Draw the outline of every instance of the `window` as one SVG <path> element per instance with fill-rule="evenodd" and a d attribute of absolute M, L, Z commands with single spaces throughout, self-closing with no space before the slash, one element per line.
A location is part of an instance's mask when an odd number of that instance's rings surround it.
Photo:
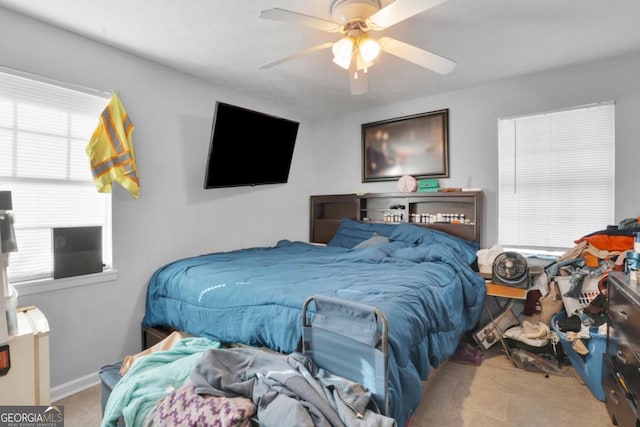
<path fill-rule="evenodd" d="M 506 247 L 562 252 L 574 246 L 574 241 L 587 234 L 606 228 L 614 219 L 614 126 L 615 106 L 613 102 L 609 102 L 538 114 L 499 119 L 499 244 Z"/>
<path fill-rule="evenodd" d="M 52 277 L 53 261 L 51 236 L 53 227 L 99 225 L 103 227 L 103 260 L 107 265 L 111 265 L 111 194 L 98 193 L 93 183 L 88 159 L 85 149 L 98 122 L 98 117 L 109 101 L 109 94 L 96 95 L 72 89 L 31 76 L 0 72 L 0 190 L 12 191 L 14 224 L 18 252 L 11 253 L 7 273 L 10 282 L 15 282 Z"/>

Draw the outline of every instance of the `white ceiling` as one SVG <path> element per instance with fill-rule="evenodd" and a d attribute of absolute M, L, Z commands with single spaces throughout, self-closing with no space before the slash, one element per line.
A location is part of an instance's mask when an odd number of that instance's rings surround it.
<path fill-rule="evenodd" d="M 328 41 L 338 41 L 340 34 L 259 18 L 261 10 L 277 7 L 330 20 L 331 0 L 298 1 L 294 0 L 120 0 L 0 0 L 0 5 L 107 44 L 255 97 L 265 99 L 309 117 L 359 110 L 463 88 L 530 73 L 640 51 L 640 0 L 450 0 L 374 35 L 390 36 L 454 60 L 458 64 L 451 74 L 443 76 L 383 53 L 369 71 L 369 92 L 363 95 L 350 95 L 347 72 L 332 63 L 330 49 L 284 63 L 270 69 L 258 69 L 259 65 Z M 391 0 L 380 0 L 384 7 Z"/>

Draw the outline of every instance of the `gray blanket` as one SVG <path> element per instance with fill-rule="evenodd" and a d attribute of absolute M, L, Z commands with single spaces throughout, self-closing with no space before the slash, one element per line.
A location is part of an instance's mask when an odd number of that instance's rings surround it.
<path fill-rule="evenodd" d="M 254 348 L 231 348 L 229 349 L 213 349 L 206 351 L 193 370 L 191 377 L 196 393 L 227 397 L 244 396 L 252 400 L 257 406 L 257 416 L 261 425 L 279 427 L 285 425 L 329 427 L 343 427 L 347 426 L 364 427 L 374 426 L 385 427 L 396 427 L 395 420 L 368 409 L 370 394 L 360 386 L 345 379 L 339 379 L 322 371 L 320 376 L 316 373 L 311 359 L 298 351 L 287 355 Z"/>

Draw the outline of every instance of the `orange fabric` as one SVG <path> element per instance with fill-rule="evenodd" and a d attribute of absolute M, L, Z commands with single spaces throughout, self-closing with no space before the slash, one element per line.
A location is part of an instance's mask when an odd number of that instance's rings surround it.
<path fill-rule="evenodd" d="M 596 234 L 576 240 L 575 243 L 579 243 L 583 241 L 586 241 L 595 247 L 602 250 L 617 251 L 624 251 L 633 249 L 634 238 L 630 236 L 623 236 L 600 234 Z"/>
<path fill-rule="evenodd" d="M 126 355 L 120 370 L 120 375 L 123 376 L 126 374 L 133 363 L 137 359 L 158 351 L 167 350 L 171 349 L 174 345 L 185 337 L 185 335 L 178 331 L 174 331 L 169 335 L 161 341 L 143 351 L 139 352 L 134 355 Z"/>
<path fill-rule="evenodd" d="M 512 298 L 516 299 L 525 300 L 527 295 L 527 289 L 519 288 L 512 287 L 507 285 L 495 284 L 491 282 L 486 281 L 486 294 L 490 296 L 508 298 Z"/>
<path fill-rule="evenodd" d="M 586 266 L 592 268 L 598 268 L 599 266 L 599 258 L 594 255 L 584 251 L 583 256 Z"/>

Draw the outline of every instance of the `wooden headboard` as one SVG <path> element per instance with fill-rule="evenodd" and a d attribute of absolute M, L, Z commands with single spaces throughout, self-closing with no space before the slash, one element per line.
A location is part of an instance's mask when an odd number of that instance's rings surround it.
<path fill-rule="evenodd" d="M 412 223 L 416 225 L 436 229 L 458 237 L 477 242 L 481 245 L 482 231 L 483 191 L 457 191 L 453 192 L 380 193 L 360 194 L 316 195 L 310 196 L 310 242 L 319 243 L 328 243 L 337 231 L 343 217 L 363 221 L 394 223 Z"/>

